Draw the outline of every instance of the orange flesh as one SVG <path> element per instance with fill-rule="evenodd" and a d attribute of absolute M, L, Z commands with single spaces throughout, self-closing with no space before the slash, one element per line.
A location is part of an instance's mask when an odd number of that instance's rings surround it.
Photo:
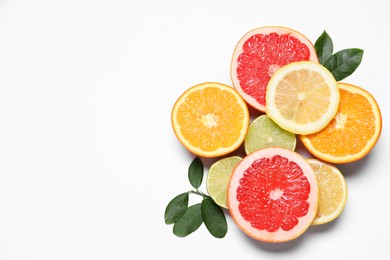
<path fill-rule="evenodd" d="M 356 154 L 363 150 L 374 134 L 376 129 L 375 116 L 372 110 L 372 106 L 364 96 L 340 89 L 340 102 L 338 111 L 335 118 L 330 123 L 330 124 L 321 131 L 317 133 L 307 136 L 314 147 L 323 153 L 338 157 L 343 156 L 347 156 L 351 154 Z"/>
<path fill-rule="evenodd" d="M 237 103 L 237 98 L 227 91 L 216 88 L 206 87 L 206 88 L 190 93 L 187 97 L 185 102 L 180 105 L 177 112 L 177 118 L 181 133 L 183 136 L 192 146 L 197 147 L 204 151 L 214 151 L 222 147 L 229 147 L 235 144 L 240 137 L 243 126 L 245 115 L 241 105 Z"/>

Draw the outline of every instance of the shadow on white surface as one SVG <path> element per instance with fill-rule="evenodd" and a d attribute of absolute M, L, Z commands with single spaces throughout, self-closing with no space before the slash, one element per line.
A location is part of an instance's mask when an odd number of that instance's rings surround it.
<path fill-rule="evenodd" d="M 248 236 L 242 232 L 241 234 L 243 238 L 247 240 L 247 242 L 255 248 L 262 251 L 277 252 L 285 252 L 290 251 L 288 252 L 294 251 L 299 249 L 302 244 L 303 244 L 305 239 L 305 235 L 303 235 L 291 241 L 280 243 L 270 243 L 259 241 L 256 240 Z"/>
<path fill-rule="evenodd" d="M 371 158 L 375 157 L 374 153 L 376 152 L 372 149 L 372 153 L 370 153 L 363 158 L 355 162 L 344 164 L 337 164 L 336 166 L 347 179 L 352 178 L 357 178 L 363 175 L 359 173 L 361 173 L 368 169 L 371 161 Z"/>
<path fill-rule="evenodd" d="M 310 226 L 306 232 L 299 237 L 293 240 L 287 242 L 277 243 L 269 243 L 255 240 L 248 236 L 242 232 L 241 233 L 242 238 L 248 241 L 248 243 L 258 250 L 272 252 L 290 252 L 299 250 L 301 246 L 302 247 L 306 240 L 310 239 L 312 235 L 316 236 L 320 233 L 330 232 L 331 230 L 335 229 L 338 224 L 338 219 L 333 220 L 333 221 L 326 224 L 314 226 Z"/>

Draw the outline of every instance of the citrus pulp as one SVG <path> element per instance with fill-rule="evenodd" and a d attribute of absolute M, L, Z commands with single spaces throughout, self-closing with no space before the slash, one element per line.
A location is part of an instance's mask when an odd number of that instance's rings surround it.
<path fill-rule="evenodd" d="M 238 148 L 244 141 L 249 125 L 249 113 L 245 102 L 234 88 L 220 83 L 208 82 L 191 87 L 183 93 L 176 102 L 173 107 L 171 117 L 173 129 L 179 141 L 191 152 L 197 155 L 205 157 L 215 157 L 227 154 Z"/>
<path fill-rule="evenodd" d="M 245 157 L 235 168 L 229 182 L 227 199 L 229 211 L 236 224 L 248 235 L 255 239 L 268 242 L 282 242 L 291 240 L 303 234 L 311 224 L 316 215 L 318 206 L 318 187 L 316 178 L 312 168 L 309 164 L 302 156 L 295 152 L 287 149 L 276 147 L 270 147 L 256 151 Z"/>
<path fill-rule="evenodd" d="M 231 62 L 231 78 L 234 86 L 247 103 L 256 109 L 265 112 L 265 106 L 266 102 L 265 95 L 268 81 L 276 70 L 287 64 L 298 61 L 309 60 L 316 62 L 318 61 L 315 49 L 313 45 L 304 35 L 297 31 L 286 27 L 274 26 L 267 26 L 254 29 L 245 34 L 236 45 Z"/>

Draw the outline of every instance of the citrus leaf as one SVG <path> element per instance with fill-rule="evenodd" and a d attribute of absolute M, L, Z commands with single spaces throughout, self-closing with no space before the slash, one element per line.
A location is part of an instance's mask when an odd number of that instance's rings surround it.
<path fill-rule="evenodd" d="M 189 167 L 188 172 L 188 177 L 191 184 L 195 189 L 199 188 L 201 184 L 203 179 L 204 171 L 203 164 L 199 157 L 196 157 L 192 162 Z"/>
<path fill-rule="evenodd" d="M 201 213 L 201 203 L 199 203 L 188 207 L 188 208 L 184 215 L 174 224 L 173 231 L 174 234 L 180 237 L 183 237 L 188 235 L 197 230 L 203 222 L 202 216 Z"/>
<path fill-rule="evenodd" d="M 362 49 L 354 48 L 345 49 L 338 52 L 334 54 L 326 61 L 324 65 L 333 75 L 337 82 L 341 80 L 352 74 L 357 68 L 361 62 L 364 51 Z"/>
<path fill-rule="evenodd" d="M 201 212 L 203 220 L 207 228 L 212 235 L 217 238 L 222 238 L 226 235 L 227 231 L 227 224 L 225 216 L 223 210 L 215 203 L 211 197 L 205 197 L 202 202 L 201 207 Z"/>
<path fill-rule="evenodd" d="M 333 52 L 333 43 L 331 37 L 329 36 L 325 30 L 324 31 L 314 44 L 315 48 L 318 58 L 319 61 L 322 65 L 332 56 Z"/>
<path fill-rule="evenodd" d="M 172 224 L 179 220 L 185 213 L 188 207 L 189 196 L 187 192 L 178 195 L 170 201 L 165 210 L 165 223 L 168 224 Z"/>

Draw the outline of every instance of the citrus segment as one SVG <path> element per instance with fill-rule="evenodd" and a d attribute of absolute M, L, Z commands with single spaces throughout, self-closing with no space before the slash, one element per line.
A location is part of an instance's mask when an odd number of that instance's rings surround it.
<path fill-rule="evenodd" d="M 381 113 L 378 105 L 373 96 L 365 90 L 359 87 L 349 84 L 343 83 L 339 83 L 340 95 L 340 102 L 337 113 L 333 120 L 322 130 L 313 134 L 300 137 L 304 145 L 313 155 L 322 160 L 333 163 L 347 163 L 359 160 L 369 153 L 375 145 L 379 138 L 381 132 L 382 124 Z"/>
<path fill-rule="evenodd" d="M 246 153 L 248 154 L 263 148 L 275 146 L 284 148 L 294 150 L 296 145 L 296 138 L 294 134 L 287 131 L 281 128 L 276 124 L 266 115 L 262 115 L 257 118 L 253 120 L 250 124 L 244 143 Z"/>
<path fill-rule="evenodd" d="M 339 170 L 335 167 L 315 159 L 309 159 L 307 160 L 313 169 L 316 175 L 319 188 L 319 202 L 317 215 L 312 224 L 314 225 L 318 225 L 327 223 L 335 219 L 340 215 L 343 210 L 345 206 L 348 194 L 347 185 L 344 177 Z"/>
<path fill-rule="evenodd" d="M 337 83 L 331 73 L 324 67 L 318 63 L 307 61 L 302 61 L 289 64 L 281 68 L 273 75 L 268 84 L 266 95 L 267 102 L 266 111 L 267 115 L 276 123 L 281 127 L 295 134 L 308 134 L 317 132 L 324 128 L 333 118 L 337 111 L 340 96 Z"/>
<path fill-rule="evenodd" d="M 245 102 L 234 88 L 220 83 L 215 83 L 209 82 L 194 86 L 183 93 L 176 102 L 172 110 L 172 127 L 178 139 L 188 150 L 197 155 L 205 157 L 214 157 L 224 155 L 233 151 L 241 145 L 245 138 L 249 124 L 249 113 Z"/>
<path fill-rule="evenodd" d="M 232 157 L 227 157 L 219 160 L 212 164 L 209 170 L 207 177 L 206 184 L 209 196 L 214 200 L 216 204 L 224 208 L 228 208 L 226 198 L 228 182 L 235 166 L 243 159 L 238 156 L 230 156 Z"/>
<path fill-rule="evenodd" d="M 316 178 L 312 169 L 306 160 L 296 152 L 287 149 L 276 147 L 270 147 L 256 151 L 245 157 L 238 164 L 234 170 L 230 179 L 228 189 L 228 207 L 231 215 L 236 223 L 247 235 L 258 240 L 270 242 L 282 242 L 291 240 L 301 235 L 311 224 L 317 212 L 318 204 L 318 188 Z"/>
<path fill-rule="evenodd" d="M 243 36 L 238 43 L 234 51 L 231 64 L 231 77 L 234 86 L 246 101 L 249 104 L 256 109 L 265 112 L 265 95 L 268 81 L 277 69 L 287 64 L 298 61 L 309 60 L 318 62 L 316 53 L 312 43 L 302 34 L 290 28 L 273 26 L 259 28 L 252 30 Z"/>

